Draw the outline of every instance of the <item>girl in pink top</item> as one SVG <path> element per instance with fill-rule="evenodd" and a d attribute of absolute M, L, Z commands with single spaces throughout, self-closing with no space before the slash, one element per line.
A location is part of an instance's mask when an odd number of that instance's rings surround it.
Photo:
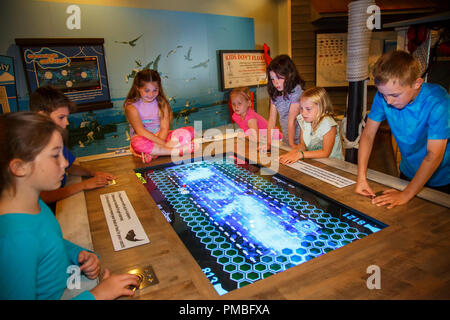
<path fill-rule="evenodd" d="M 258 137 L 267 136 L 267 120 L 255 112 L 251 107 L 251 101 L 248 87 L 240 87 L 232 90 L 230 94 L 230 98 L 233 110 L 232 118 L 239 126 L 249 138 L 258 141 Z M 278 129 L 274 129 L 272 136 L 272 139 L 282 140 L 282 136 Z"/>
<path fill-rule="evenodd" d="M 193 152 L 195 147 L 192 141 L 194 137 L 194 131 L 193 127 L 185 127 L 170 131 L 169 129 L 173 116 L 172 111 L 161 85 L 161 79 L 157 71 L 146 69 L 137 73 L 135 77 L 131 88 L 124 103 L 124 107 L 127 118 L 130 124 L 130 133 L 131 139 L 130 148 L 132 153 L 142 158 L 142 161 L 147 163 L 154 159 L 160 155 L 181 155 L 186 152 Z"/>

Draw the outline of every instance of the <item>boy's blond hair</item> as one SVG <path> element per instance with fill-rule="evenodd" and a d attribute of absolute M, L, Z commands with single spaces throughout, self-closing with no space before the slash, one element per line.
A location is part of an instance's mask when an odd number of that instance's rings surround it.
<path fill-rule="evenodd" d="M 310 101 L 318 106 L 318 110 L 317 117 L 315 120 L 317 124 L 326 116 L 330 116 L 333 117 L 333 106 L 330 98 L 326 90 L 322 87 L 313 87 L 306 90 L 302 93 L 301 99 L 309 99 Z"/>
<path fill-rule="evenodd" d="M 394 84 L 397 80 L 403 86 L 407 85 L 412 86 L 417 79 L 421 77 L 421 68 L 419 62 L 410 54 L 404 51 L 397 50 L 395 51 L 391 51 L 382 55 L 377 61 L 374 66 L 373 73 L 375 85 L 385 85 L 390 79 Z"/>

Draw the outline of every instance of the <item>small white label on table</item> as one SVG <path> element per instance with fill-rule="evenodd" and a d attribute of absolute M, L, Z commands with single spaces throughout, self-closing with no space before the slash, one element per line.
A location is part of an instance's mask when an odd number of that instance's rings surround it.
<path fill-rule="evenodd" d="M 325 182 L 333 185 L 339 188 L 342 188 L 354 184 L 356 182 L 346 178 L 318 167 L 312 165 L 302 161 L 297 162 L 292 164 L 287 165 L 295 169 L 311 176 Z"/>
<path fill-rule="evenodd" d="M 115 251 L 126 249 L 145 244 L 150 242 L 133 208 L 124 190 L 100 195 L 100 197 L 104 212 Z"/>

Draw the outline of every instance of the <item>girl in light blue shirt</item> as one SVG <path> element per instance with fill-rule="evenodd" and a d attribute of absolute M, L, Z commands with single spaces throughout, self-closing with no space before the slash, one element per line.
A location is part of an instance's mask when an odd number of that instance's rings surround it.
<path fill-rule="evenodd" d="M 63 239 L 60 227 L 55 217 L 48 207 L 39 197 L 40 192 L 59 188 L 68 163 L 62 153 L 63 148 L 62 131 L 48 116 L 30 112 L 18 112 L 0 115 L 0 300 L 9 299 L 60 299 L 67 285 L 69 266 L 74 265 L 90 279 L 96 279 L 100 272 L 100 262 L 96 254 Z M 99 285 L 90 291 L 84 291 L 74 299 L 114 299 L 122 295 L 132 295 L 134 291 L 124 288 L 128 285 L 138 285 L 138 277 L 130 274 L 109 276 L 109 270 L 105 268 L 105 275 Z"/>

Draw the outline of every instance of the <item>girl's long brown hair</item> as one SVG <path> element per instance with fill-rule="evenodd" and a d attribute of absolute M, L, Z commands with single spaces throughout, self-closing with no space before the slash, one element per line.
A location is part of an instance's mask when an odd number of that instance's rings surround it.
<path fill-rule="evenodd" d="M 14 178 L 9 169 L 10 162 L 14 159 L 20 159 L 25 162 L 32 162 L 36 157 L 45 147 L 49 143 L 54 131 L 58 131 L 63 135 L 64 130 L 54 123 L 52 119 L 46 115 L 41 114 L 34 112 L 14 112 L 0 115 L 0 195 L 5 190 L 12 188 L 13 193 L 15 193 L 15 187 Z"/>
<path fill-rule="evenodd" d="M 267 85 L 269 95 L 272 100 L 274 100 L 279 96 L 287 97 L 287 95 L 291 93 L 297 85 L 300 85 L 302 89 L 304 89 L 305 83 L 299 74 L 295 65 L 291 59 L 288 55 L 280 55 L 273 59 L 267 68 L 268 86 Z M 285 77 L 283 92 L 279 92 L 275 87 L 272 82 L 270 78 L 270 71 L 272 71 L 278 75 Z"/>
<path fill-rule="evenodd" d="M 143 87 L 146 83 L 151 82 L 156 82 L 159 89 L 159 93 L 157 97 L 160 118 L 166 113 L 167 113 L 169 117 L 169 123 L 171 123 L 173 118 L 172 110 L 162 87 L 161 78 L 159 74 L 156 70 L 148 69 L 144 69 L 137 73 L 134 78 L 132 86 L 129 91 L 123 105 L 124 107 L 129 104 L 137 101 L 141 98 L 138 89 Z"/>

